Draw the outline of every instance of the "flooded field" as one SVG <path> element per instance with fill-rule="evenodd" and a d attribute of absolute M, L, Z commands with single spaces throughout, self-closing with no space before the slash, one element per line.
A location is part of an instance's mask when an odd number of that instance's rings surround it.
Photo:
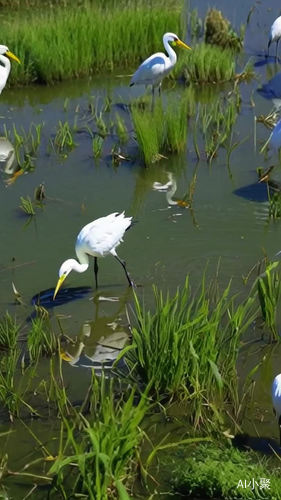
<path fill-rule="evenodd" d="M 118 250 L 137 286 L 136 293 L 148 309 L 153 306 L 152 284 L 172 294 L 183 286 L 188 273 L 193 291 L 199 287 L 204 269 L 208 280 L 217 274 L 219 286 L 223 289 L 232 278 L 232 290 L 246 297 L 257 275 L 257 270 L 246 280 L 252 268 L 266 256 L 272 261 L 281 247 L 281 218 L 271 217 L 266 183 L 258 183 L 257 169 L 267 170 L 271 165 L 276 165 L 270 177 L 281 187 L 280 163 L 276 151 L 260 152 L 271 131 L 256 119 L 279 109 L 281 96 L 281 63 L 272 56 L 266 57 L 269 27 L 279 14 L 279 2 L 261 3 L 241 2 L 230 5 L 224 1 L 217 1 L 215 7 L 221 9 L 237 30 L 246 21 L 249 11 L 253 10 L 246 26 L 244 51 L 238 58 L 239 72 L 251 58 L 255 75 L 250 81 L 217 85 L 187 85 L 166 81 L 163 86 L 162 99 L 163 107 L 184 100 L 191 93 L 196 112 L 188 119 L 186 148 L 183 153 L 166 155 L 146 168 L 141 155 L 132 120 L 132 103 L 144 93 L 144 87 L 129 88 L 130 76 L 136 68 L 121 69 L 111 74 L 102 74 L 49 86 L 32 85 L 27 87 L 6 89 L 1 95 L 0 116 L 0 137 L 7 136 L 11 144 L 15 145 L 17 133 L 24 137 L 30 149 L 36 136 L 36 127 L 41 126 L 39 146 L 31 152 L 19 147 L 22 162 L 29 161 L 31 166 L 20 176 L 11 166 L 1 162 L 0 204 L 1 214 L 0 312 L 8 311 L 22 326 L 23 339 L 30 326 L 36 303 L 47 309 L 52 323 L 58 331 L 73 340 L 62 359 L 63 375 L 72 401 L 83 401 L 91 376 L 90 367 L 98 368 L 105 358 L 110 367 L 130 337 L 126 312 L 132 310 L 134 299 L 121 266 L 110 256 L 99 260 L 99 289 L 95 289 L 93 258 L 87 273 L 72 273 L 65 281 L 66 293 L 53 302 L 53 293 L 61 263 L 68 258 L 75 257 L 75 241 L 80 228 L 95 219 L 116 212 L 124 212 L 135 221 Z M 253 402 L 245 415 L 242 431 L 278 440 L 278 428 L 271 409 L 270 391 L 272 379 L 279 372 L 280 346 L 260 339 L 263 330 L 260 321 L 249 329 L 238 362 L 238 377 L 241 385 L 249 372 L 266 356 L 266 361 L 253 376 L 256 382 Z M 211 162 L 206 159 L 206 139 L 198 124 L 197 145 L 200 157 L 196 154 L 194 132 L 200 118 L 199 110 L 206 109 L 219 100 L 225 104 L 233 94 L 239 97 L 239 110 L 227 146 L 219 148 Z M 22 450 L 15 457 L 14 470 L 33 460 L 34 441 L 27 435 L 25 426 L 28 422 L 34 434 L 47 443 L 60 427 L 55 417 L 11 423 L 3 410 L 0 414 L 0 431 L 17 430 L 3 440 L 5 451 L 13 458 L 15 445 Z M 11 498 L 23 498 L 29 489 L 13 483 L 9 478 Z M 189 2 L 203 18 L 206 11 L 206 1 Z M 30 216 L 24 211 L 22 197 L 32 202 L 35 214 Z M 38 368 L 42 378 L 49 368 L 49 361 L 43 358 Z M 69 131 L 69 143 L 63 143 L 59 135 L 66 123 Z M 192 191 L 192 207 L 173 203 L 186 198 Z M 161 432 L 171 431 L 178 435 L 177 426 L 162 424 Z M 34 194 L 41 184 L 45 194 L 34 201 Z M 20 296 L 16 302 L 12 282 Z M 47 498 L 41 490 L 35 498 Z M 167 192 L 161 185 L 171 182 Z M 50 448 L 55 454 L 55 447 L 51 442 Z"/>

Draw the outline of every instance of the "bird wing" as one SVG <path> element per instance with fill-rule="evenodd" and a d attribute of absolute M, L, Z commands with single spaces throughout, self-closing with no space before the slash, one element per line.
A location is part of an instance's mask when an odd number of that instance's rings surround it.
<path fill-rule="evenodd" d="M 124 213 L 119 214 L 117 213 L 113 213 L 108 216 L 100 218 L 86 225 L 80 232 L 77 238 L 76 247 L 83 249 L 85 253 L 99 257 L 105 256 L 109 253 L 115 254 L 114 249 L 122 242 L 122 238 L 126 230 L 131 224 L 131 217 L 125 217 Z"/>
<path fill-rule="evenodd" d="M 0 65 L 0 95 L 2 91 L 6 84 L 8 76 L 8 74 L 7 70 L 4 66 Z"/>
<path fill-rule="evenodd" d="M 156 84 L 160 82 L 170 68 L 169 65 L 169 58 L 165 54 L 160 52 L 152 55 L 143 62 L 136 71 L 132 77 L 130 85 L 139 84 Z"/>

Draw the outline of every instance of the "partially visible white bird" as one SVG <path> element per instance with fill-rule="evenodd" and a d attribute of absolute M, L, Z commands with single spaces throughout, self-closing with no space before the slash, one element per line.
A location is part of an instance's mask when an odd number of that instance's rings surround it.
<path fill-rule="evenodd" d="M 281 445 L 281 374 L 279 374 L 274 378 L 272 386 L 272 401 L 278 422 L 279 427 L 279 431 L 280 447 Z"/>
<path fill-rule="evenodd" d="M 11 66 L 10 59 L 14 60 L 20 64 L 20 60 L 13 53 L 9 51 L 8 47 L 4 45 L 0 45 L 0 63 L 1 61 L 0 68 L 0 95 L 6 84 L 10 72 Z"/>
<path fill-rule="evenodd" d="M 115 249 L 123 240 L 124 233 L 132 224 L 132 217 L 125 217 L 124 212 L 120 213 L 116 212 L 104 217 L 98 219 L 88 224 L 82 228 L 77 237 L 75 249 L 79 262 L 74 259 L 68 259 L 62 264 L 59 270 L 59 277 L 54 294 L 53 299 L 55 299 L 57 293 L 65 279 L 72 270 L 81 273 L 87 271 L 89 264 L 89 255 L 94 256 L 94 267 L 96 287 L 98 287 L 98 283 L 97 279 L 98 269 L 97 258 L 111 254 L 119 261 L 123 268 L 130 286 L 135 286 L 126 268 L 125 262 L 118 257 Z"/>
<path fill-rule="evenodd" d="M 163 37 L 163 44 L 169 56 L 161 52 L 153 54 L 142 63 L 131 78 L 130 86 L 137 84 L 152 85 L 152 89 L 153 97 L 155 88 L 158 88 L 160 93 L 162 81 L 165 76 L 170 72 L 176 63 L 177 59 L 177 56 L 171 45 L 185 48 L 191 50 L 191 48 L 179 39 L 177 35 L 173 33 L 165 33 Z"/>
<path fill-rule="evenodd" d="M 269 48 L 271 44 L 271 43 L 276 42 L 276 52 L 275 56 L 277 60 L 277 54 L 278 44 L 281 37 L 281 16 L 277 17 L 279 18 L 276 18 L 271 27 L 269 36 L 268 47 L 268 56 L 269 54 Z"/>

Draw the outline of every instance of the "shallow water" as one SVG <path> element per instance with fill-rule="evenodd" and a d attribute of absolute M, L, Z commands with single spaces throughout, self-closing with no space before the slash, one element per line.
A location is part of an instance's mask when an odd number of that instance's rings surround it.
<path fill-rule="evenodd" d="M 266 2 L 256 3 L 246 34 L 245 58 L 241 60 L 241 67 L 252 56 L 258 78 L 240 86 L 242 100 L 241 111 L 235 127 L 235 140 L 244 142 L 231 154 L 230 171 L 226 165 L 225 151 L 221 150 L 210 166 L 204 159 L 197 162 L 191 136 L 186 154 L 170 157 L 145 170 L 138 156 L 136 142 L 131 138 L 128 152 L 134 160 L 112 167 L 111 149 L 116 140 L 114 134 L 104 141 L 102 158 L 98 161 L 93 159 L 90 137 L 83 125 L 93 126 L 87 109 L 93 95 L 101 107 L 107 94 L 112 98 L 111 118 L 119 114 L 129 123 L 129 110 L 123 105 L 142 93 L 142 89 L 128 89 L 129 76 L 99 76 L 90 80 L 69 82 L 50 87 L 34 87 L 6 90 L 1 94 L 0 131 L 3 136 L 3 125 L 29 128 L 30 123 L 45 123 L 34 172 L 20 176 L 12 185 L 6 186 L 7 175 L 2 172 L 0 188 L 1 232 L 0 290 L 0 307 L 2 312 L 8 310 L 22 319 L 29 318 L 33 310 L 31 300 L 34 295 L 54 287 L 60 262 L 74 255 L 75 238 L 81 227 L 94 219 L 115 211 L 124 211 L 138 221 L 126 235 L 117 253 L 126 260 L 129 271 L 150 305 L 152 282 L 172 291 L 184 281 L 186 274 L 190 273 L 193 286 L 197 285 L 207 264 L 209 274 L 214 275 L 220 258 L 219 280 L 223 286 L 233 277 L 233 290 L 246 293 L 242 279 L 265 252 L 271 259 L 281 247 L 281 221 L 268 221 L 268 203 L 261 197 L 250 196 L 244 186 L 257 185 L 256 167 L 267 168 L 278 159 L 271 152 L 266 159 L 258 150 L 270 134 L 262 124 L 257 124 L 257 149 L 254 148 L 254 115 L 268 114 L 273 104 L 265 93 L 257 93 L 256 89 L 281 73 L 281 65 L 265 58 L 268 29 L 279 12 L 279 3 L 271 2 L 271 11 Z M 94 289 L 93 267 L 82 275 L 73 273 L 68 277 L 66 285 L 70 287 L 91 287 L 90 293 L 67 303 L 49 303 L 51 316 L 61 315 L 63 327 L 69 336 L 82 338 L 87 330 L 84 354 L 91 358 L 98 339 L 112 335 L 112 324 L 118 324 L 117 331 L 126 331 L 125 305 L 133 300 L 122 269 L 114 259 L 108 257 L 100 262 L 98 294 Z M 270 389 L 272 378 L 279 370 L 281 351 L 276 347 L 256 376 L 255 403 L 245 420 L 245 430 L 254 435 L 257 428 L 261 435 L 277 439 L 277 425 L 271 412 Z M 197 175 L 194 203 L 195 222 L 189 210 L 168 206 L 165 193 L 153 190 L 153 182 L 167 183 L 170 171 L 176 180 L 178 197 L 185 193 L 196 169 Z M 64 159 L 55 154 L 49 146 L 49 139 L 54 136 L 59 119 L 73 124 L 77 118 L 76 147 Z M 43 181 L 47 195 L 42 208 L 30 222 L 19 210 L 20 196 L 33 196 L 34 189 Z M 239 367 L 241 379 L 270 348 L 259 342 L 243 347 Z M 77 399 L 89 378 L 89 370 L 63 363 L 66 379 L 71 381 L 72 398 Z M 245 21 L 252 3 L 243 1 L 230 4 L 221 0 L 214 3 L 237 26 Z M 18 428 L 17 439 L 22 444 L 23 457 L 33 445 Z M 174 89 L 165 87 L 164 100 L 177 93 L 179 99 L 186 90 L 178 84 Z M 15 306 L 11 282 L 21 293 L 25 306 Z M 191 2 L 203 15 L 206 1 Z M 120 298 L 118 303 L 98 299 L 99 295 Z M 203 101 L 210 98 L 209 88 L 197 95 Z M 33 424 L 39 434 L 46 433 L 40 421 Z M 14 440 L 11 434 L 7 444 L 8 452 L 12 454 Z M 274 178 L 280 178 L 280 167 L 275 167 Z"/>

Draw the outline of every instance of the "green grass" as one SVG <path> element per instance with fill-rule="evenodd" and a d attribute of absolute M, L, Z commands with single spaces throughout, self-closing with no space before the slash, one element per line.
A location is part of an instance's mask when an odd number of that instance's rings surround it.
<path fill-rule="evenodd" d="M 31 327 L 28 332 L 27 337 L 27 346 L 29 354 L 30 360 L 33 363 L 37 362 L 42 355 L 50 356 L 55 353 L 59 351 L 59 340 L 52 328 L 47 311 L 41 308 L 37 308 L 37 316 L 31 320 Z"/>
<path fill-rule="evenodd" d="M 66 9 L 60 8 L 29 11 L 25 13 L 16 13 L 1 24 L 1 39 L 22 61 L 21 65 L 13 64 L 8 84 L 19 85 L 34 81 L 49 83 L 59 80 L 87 75 L 99 71 L 112 71 L 114 67 L 126 67 L 130 64 L 136 66 L 151 53 L 162 50 L 162 36 L 167 31 L 175 32 L 181 37 L 181 15 L 182 1 L 176 9 L 162 0 L 160 0 L 152 4 L 147 5 L 145 1 L 127 3 L 126 8 L 121 9 L 119 4 L 107 6 L 85 3 L 79 9 L 75 3 Z"/>
<path fill-rule="evenodd" d="M 249 298 L 237 305 L 235 298 L 230 292 L 230 283 L 221 293 L 215 294 L 211 287 L 207 289 L 203 275 L 200 291 L 192 295 L 188 278 L 182 288 L 177 290 L 175 296 L 165 295 L 153 286 L 155 306 L 153 312 L 147 311 L 135 294 L 135 319 L 132 318 L 132 345 L 125 349 L 124 354 L 134 380 L 150 385 L 150 392 L 156 400 L 164 396 L 190 398 L 190 415 L 197 426 L 210 410 L 212 414 L 212 420 L 221 419 L 221 409 L 226 402 L 232 405 L 233 410 L 237 409 L 238 401 L 236 364 L 241 336 L 256 317 L 257 312 L 254 298 Z"/>
<path fill-rule="evenodd" d="M 173 72 L 176 78 L 183 75 L 184 80 L 200 84 L 216 84 L 230 81 L 235 79 L 237 73 L 236 68 L 236 64 L 235 53 L 229 49 L 223 49 L 219 47 L 201 43 L 192 47 L 192 50 L 187 53 L 182 54 Z M 245 71 L 250 76 L 252 72 L 251 68 L 247 67 Z"/>
<path fill-rule="evenodd" d="M 280 500 L 281 480 L 280 468 L 274 468 L 269 463 L 254 452 L 241 452 L 233 447 L 221 446 L 217 444 L 199 444 L 193 451 L 189 448 L 178 453 L 178 456 L 170 457 L 168 474 L 175 493 L 179 493 L 186 498 L 219 498 L 228 500 L 251 499 Z M 259 488 L 260 478 L 265 478 L 269 479 L 270 490 Z M 171 461 L 177 461 L 178 465 L 171 474 Z M 242 488 L 241 484 L 246 484 L 251 486 Z M 253 478 L 256 482 L 252 490 Z"/>
<path fill-rule="evenodd" d="M 264 322 L 270 330 L 272 335 L 272 340 L 281 340 L 278 331 L 277 315 L 278 309 L 278 305 L 280 301 L 281 291 L 281 285 L 280 274 L 277 268 L 280 262 L 276 261 L 277 262 L 272 262 L 267 265 L 265 271 L 257 278 L 256 283 L 261 311 Z"/>
<path fill-rule="evenodd" d="M 14 123 L 11 130 L 7 128 L 6 124 L 4 124 L 4 134 L 7 139 L 9 139 L 14 146 L 15 152 L 18 168 L 24 171 L 31 171 L 36 167 L 34 162 L 41 142 L 42 130 L 44 126 L 44 122 L 36 125 L 31 123 L 28 130 L 25 130 L 22 126 L 19 131 Z"/>
<path fill-rule="evenodd" d="M 18 335 L 19 331 L 19 326 L 14 318 L 7 312 L 0 318 L 0 349 L 15 349 L 17 342 Z"/>
<path fill-rule="evenodd" d="M 188 135 L 188 117 L 194 113 L 194 102 L 189 91 L 175 102 L 170 100 L 165 110 L 161 101 L 157 98 L 153 111 L 149 109 L 140 109 L 134 105 L 132 108 L 132 118 L 135 132 L 141 155 L 146 166 L 150 165 L 161 158 L 161 156 L 170 153 L 180 153 L 184 151 L 186 147 Z"/>
<path fill-rule="evenodd" d="M 90 402 L 91 410 L 91 416 L 86 418 L 79 412 L 73 420 L 67 419 L 62 415 L 62 434 L 56 460 L 49 470 L 48 475 L 53 478 L 52 491 L 60 493 L 63 498 L 69 498 L 69 485 L 74 496 L 82 495 L 91 500 L 102 500 L 108 498 L 130 499 L 125 487 L 132 482 L 138 448 L 143 438 L 143 432 L 139 427 L 146 413 L 148 406 L 145 394 L 135 403 L 135 389 L 128 390 L 127 395 L 122 394 L 115 398 L 113 379 L 107 382 L 105 378 L 97 379 L 93 376 Z"/>

